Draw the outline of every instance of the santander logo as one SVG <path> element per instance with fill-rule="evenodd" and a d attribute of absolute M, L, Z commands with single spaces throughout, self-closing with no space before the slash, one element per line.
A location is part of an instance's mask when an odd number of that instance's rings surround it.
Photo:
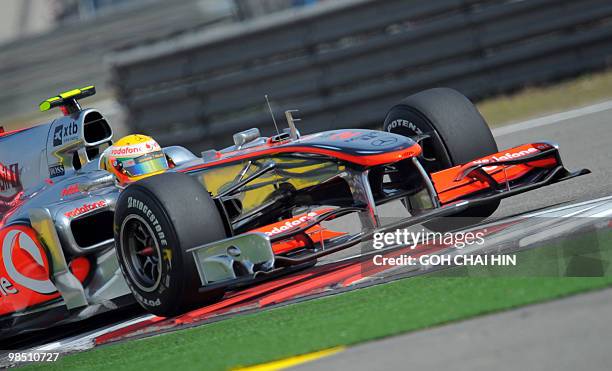
<path fill-rule="evenodd" d="M 15 284 L 41 294 L 50 294 L 55 293 L 57 289 L 48 277 L 49 271 L 48 263 L 41 247 L 28 232 L 29 228 L 18 226 L 20 227 L 11 228 L 5 233 L 2 239 L 2 255 L 3 267 L 9 279 L 2 277 L 2 281 L 8 284 L 2 286 L 7 286 Z M 14 288 L 12 288 L 14 294 L 18 291 Z"/>

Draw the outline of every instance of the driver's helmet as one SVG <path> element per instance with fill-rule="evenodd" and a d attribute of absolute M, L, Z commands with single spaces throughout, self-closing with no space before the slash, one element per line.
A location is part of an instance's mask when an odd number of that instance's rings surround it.
<path fill-rule="evenodd" d="M 123 137 L 104 151 L 100 158 L 99 167 L 115 175 L 121 184 L 133 182 L 149 176 L 155 175 L 165 172 L 169 167 L 168 160 L 158 143 L 152 138 L 146 135 L 134 134 Z"/>

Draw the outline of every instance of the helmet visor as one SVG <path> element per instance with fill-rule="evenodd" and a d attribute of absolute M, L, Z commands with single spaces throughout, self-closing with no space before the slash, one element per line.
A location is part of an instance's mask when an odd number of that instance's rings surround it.
<path fill-rule="evenodd" d="M 123 164 L 123 169 L 128 176 L 132 177 L 136 177 L 168 169 L 168 163 L 165 154 L 161 151 L 157 151 L 137 157 L 133 159 L 117 159 Z"/>

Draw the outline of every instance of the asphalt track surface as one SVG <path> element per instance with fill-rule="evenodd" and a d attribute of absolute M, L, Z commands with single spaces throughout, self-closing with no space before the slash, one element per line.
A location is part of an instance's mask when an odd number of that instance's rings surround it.
<path fill-rule="evenodd" d="M 609 370 L 612 363 L 610 348 L 612 324 L 608 317 L 612 311 L 612 288 L 591 293 L 582 294 L 551 302 L 533 305 L 497 314 L 480 317 L 428 330 L 411 333 L 355 346 L 343 352 L 293 368 L 297 371 L 334 370 L 368 371 L 373 370 L 446 370 L 463 371 L 486 370 L 506 371 L 527 370 L 555 370 L 559 371 L 590 370 Z"/>
<path fill-rule="evenodd" d="M 506 148 L 528 142 L 546 139 L 559 144 L 562 159 L 567 169 L 590 168 L 592 174 L 555 184 L 503 200 L 501 206 L 493 217 L 498 218 L 516 214 L 564 202 L 581 201 L 612 195 L 612 109 L 530 129 L 518 131 L 495 137 L 499 148 Z"/>
<path fill-rule="evenodd" d="M 500 220 L 513 215 L 519 214 L 562 203 L 588 200 L 612 194 L 611 189 L 612 172 L 610 142 L 612 131 L 612 103 L 610 108 L 596 113 L 583 113 L 571 119 L 554 123 L 550 120 L 539 121 L 535 127 L 520 124 L 504 127 L 493 131 L 501 133 L 496 138 L 499 148 L 503 149 L 524 143 L 546 139 L 559 143 L 563 161 L 570 170 L 586 167 L 592 170 L 593 174 L 553 185 L 502 201 L 500 208 L 490 219 Z M 140 313 L 127 312 L 129 313 L 87 322 L 78 326 L 91 335 L 96 329 L 109 328 L 111 324 L 121 321 L 128 323 L 134 318 L 148 317 Z M 57 336 L 58 330 L 50 331 L 47 340 L 44 336 L 26 337 L 18 347 L 25 350 L 31 346 L 62 342 L 62 336 Z M 331 265 L 341 259 L 358 255 L 362 252 L 358 246 L 328 257 L 319 263 L 319 267 L 324 268 L 327 264 Z M 399 217 L 408 215 L 398 204 L 389 204 L 380 209 L 382 217 Z M 334 223 L 338 229 L 351 232 L 359 230 L 356 218 L 347 217 Z M 71 336 L 79 333 L 73 326 L 62 329 Z"/>

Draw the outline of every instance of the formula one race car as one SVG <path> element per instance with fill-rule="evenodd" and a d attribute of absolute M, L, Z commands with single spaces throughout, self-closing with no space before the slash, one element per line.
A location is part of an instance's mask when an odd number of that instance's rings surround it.
<path fill-rule="evenodd" d="M 470 100 L 452 89 L 432 89 L 413 95 L 391 108 L 385 119 L 383 131 L 358 129 L 334 130 L 301 136 L 294 123 L 292 111 L 286 111 L 288 128 L 270 137 L 262 137 L 256 128 L 234 134 L 234 145 L 223 150 L 206 150 L 198 157 L 182 146 L 159 147 L 152 138 L 136 134 L 112 143 L 112 129 L 100 111 L 80 108 L 78 100 L 96 93 L 92 86 L 60 94 L 41 103 L 41 111 L 59 107 L 64 116 L 42 125 L 18 131 L 0 133 L 0 330 L 3 337 L 78 320 L 137 302 L 153 314 L 170 317 L 223 296 L 224 292 L 312 265 L 319 258 L 371 239 L 377 233 L 426 222 L 432 228 L 445 228 L 435 221 L 444 216 L 472 216 L 484 219 L 496 210 L 500 199 L 587 173 L 588 169 L 570 173 L 562 165 L 557 145 L 547 142 L 532 143 L 499 152 L 488 126 Z M 391 225 L 381 225 L 376 206 L 399 199 L 412 216 Z M 326 229 L 321 222 L 356 212 L 362 224 L 361 232 L 354 234 Z"/>

